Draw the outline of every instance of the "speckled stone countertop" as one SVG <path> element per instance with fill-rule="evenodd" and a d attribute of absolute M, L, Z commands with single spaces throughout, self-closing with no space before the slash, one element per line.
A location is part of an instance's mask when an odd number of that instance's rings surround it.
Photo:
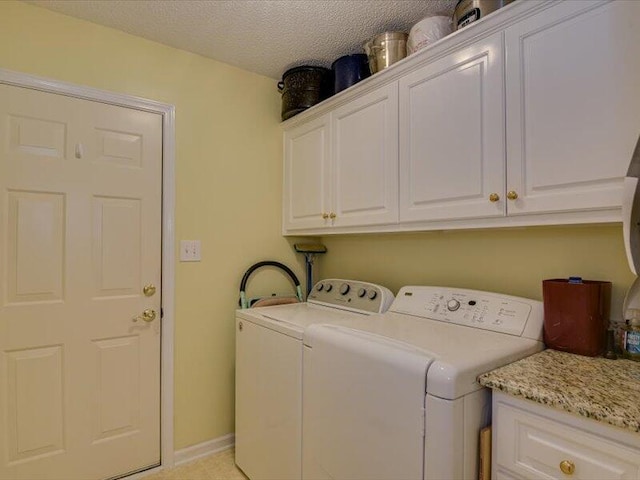
<path fill-rule="evenodd" d="M 636 432 L 640 432 L 640 362 L 621 359 L 615 360 L 587 357 L 547 349 L 539 353 L 482 375 L 478 379 L 480 384 L 506 393 L 607 423 Z"/>

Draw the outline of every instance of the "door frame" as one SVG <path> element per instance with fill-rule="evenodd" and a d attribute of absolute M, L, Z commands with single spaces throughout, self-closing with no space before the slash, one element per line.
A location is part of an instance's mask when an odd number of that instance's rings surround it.
<path fill-rule="evenodd" d="M 161 329 L 161 377 L 160 460 L 162 468 L 171 468 L 174 464 L 173 440 L 174 436 L 173 412 L 174 408 L 174 345 L 175 267 L 174 261 L 175 239 L 175 106 L 147 99 L 69 83 L 0 68 L 0 84 L 16 86 L 134 109 L 162 115 L 162 234 L 161 245 L 162 250 L 161 273 L 162 296 L 161 301 L 162 316 Z"/>

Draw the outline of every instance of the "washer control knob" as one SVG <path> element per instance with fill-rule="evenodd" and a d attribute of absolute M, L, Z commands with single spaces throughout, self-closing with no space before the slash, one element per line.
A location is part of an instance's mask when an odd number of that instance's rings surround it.
<path fill-rule="evenodd" d="M 375 290 L 370 290 L 368 293 L 368 297 L 370 300 L 374 300 L 377 296 L 377 291 Z"/>
<path fill-rule="evenodd" d="M 324 285 L 322 283 L 318 283 L 316 286 L 316 290 L 318 291 L 322 291 L 324 289 Z"/>
<path fill-rule="evenodd" d="M 345 283 L 343 283 L 340 287 L 340 294 L 342 295 L 346 295 L 350 290 L 350 285 Z"/>
<path fill-rule="evenodd" d="M 450 299 L 447 303 L 447 309 L 452 312 L 458 310 L 460 307 L 460 303 L 458 300 L 454 299 Z"/>
<path fill-rule="evenodd" d="M 333 287 L 332 284 L 329 283 L 325 285 L 325 290 L 326 292 L 330 292 L 331 291 Z"/>
<path fill-rule="evenodd" d="M 360 288 L 357 293 L 358 297 L 362 298 L 365 297 L 366 293 L 367 293 L 366 289 L 362 288 Z"/>

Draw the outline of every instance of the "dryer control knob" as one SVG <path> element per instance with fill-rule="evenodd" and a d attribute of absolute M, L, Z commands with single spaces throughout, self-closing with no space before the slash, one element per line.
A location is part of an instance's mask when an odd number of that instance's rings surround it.
<path fill-rule="evenodd" d="M 362 288 L 360 288 L 357 293 L 358 297 L 362 298 L 365 297 L 366 293 L 367 293 L 366 289 Z"/>
<path fill-rule="evenodd" d="M 324 285 L 322 283 L 318 283 L 320 284 L 317 284 L 316 289 L 318 291 L 322 291 L 324 289 Z"/>
<path fill-rule="evenodd" d="M 452 312 L 458 310 L 460 307 L 460 303 L 458 300 L 454 299 L 450 299 L 447 303 L 447 309 Z"/>
<path fill-rule="evenodd" d="M 345 283 L 343 283 L 340 288 L 340 294 L 342 295 L 346 295 L 350 290 L 350 285 Z"/>
<path fill-rule="evenodd" d="M 329 283 L 325 285 L 325 290 L 326 292 L 330 292 L 331 291 L 333 287 L 332 284 Z"/>
<path fill-rule="evenodd" d="M 368 294 L 368 297 L 370 300 L 374 300 L 377 296 L 377 292 L 374 290 L 370 290 Z"/>

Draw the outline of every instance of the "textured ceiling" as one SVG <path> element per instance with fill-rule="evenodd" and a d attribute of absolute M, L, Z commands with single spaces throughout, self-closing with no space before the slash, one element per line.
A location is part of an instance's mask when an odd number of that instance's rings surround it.
<path fill-rule="evenodd" d="M 28 3 L 103 25 L 181 49 L 189 51 L 276 79 L 288 68 L 304 64 L 330 66 L 335 59 L 345 54 L 362 52 L 362 43 L 377 34 L 389 30 L 409 30 L 414 23 L 427 16 L 437 14 L 451 15 L 457 0 L 136 0 L 29 0 Z"/>

